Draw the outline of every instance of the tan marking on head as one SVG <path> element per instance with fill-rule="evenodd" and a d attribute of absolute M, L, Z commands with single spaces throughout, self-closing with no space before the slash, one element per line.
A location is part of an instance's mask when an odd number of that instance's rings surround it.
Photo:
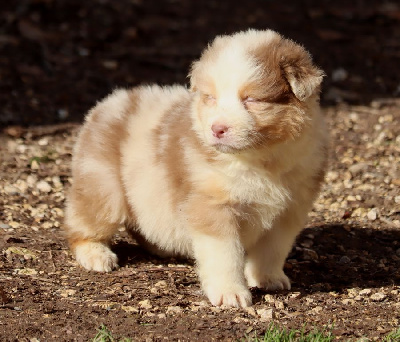
<path fill-rule="evenodd" d="M 255 121 L 255 131 L 254 136 L 256 145 L 263 146 L 264 144 L 279 143 L 284 141 L 293 140 L 299 137 L 304 128 L 309 123 L 305 112 L 300 106 L 300 108 L 288 105 L 272 104 L 260 104 L 258 108 L 249 110 Z"/>
<path fill-rule="evenodd" d="M 284 76 L 280 64 L 281 57 L 277 52 L 277 47 L 280 43 L 281 39 L 279 36 L 274 39 L 249 50 L 248 53 L 249 58 L 252 58 L 259 67 L 261 71 L 256 79 L 246 80 L 239 92 L 241 99 L 252 98 L 261 102 L 278 103 L 289 103 L 294 97 L 289 84 L 287 80 Z"/>
<path fill-rule="evenodd" d="M 261 68 L 260 77 L 247 83 L 240 89 L 239 93 L 247 109 L 252 115 L 256 123 L 255 128 L 256 145 L 262 145 L 266 143 L 274 143 L 298 138 L 309 121 L 307 106 L 303 101 L 312 95 L 318 92 L 323 73 L 313 65 L 309 54 L 299 45 L 289 40 L 277 36 L 274 38 L 249 50 L 249 57 L 254 59 Z"/>
<path fill-rule="evenodd" d="M 304 101 L 310 96 L 319 92 L 319 87 L 322 81 L 324 74 L 321 70 L 314 66 L 310 55 L 303 47 L 288 39 L 278 37 L 249 51 L 250 56 L 254 57 L 258 64 L 262 65 L 264 76 L 272 88 L 281 89 L 281 93 L 284 94 L 289 90 L 283 84 L 289 85 L 292 92 L 300 101 Z"/>

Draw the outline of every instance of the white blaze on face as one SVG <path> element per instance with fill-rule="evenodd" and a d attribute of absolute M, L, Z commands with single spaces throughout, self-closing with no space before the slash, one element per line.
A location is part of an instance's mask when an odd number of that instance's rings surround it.
<path fill-rule="evenodd" d="M 209 64 L 202 77 L 207 78 L 213 85 L 212 90 L 209 94 L 209 89 L 198 89 L 201 96 L 206 97 L 199 109 L 201 112 L 200 117 L 205 140 L 208 144 L 220 147 L 224 146 L 228 149 L 241 149 L 247 145 L 247 138 L 254 126 L 254 121 L 252 117 L 245 108 L 239 93 L 244 84 L 250 81 L 259 75 L 259 67 L 246 55 L 246 51 L 241 47 L 231 45 L 218 55 L 218 57 Z"/>

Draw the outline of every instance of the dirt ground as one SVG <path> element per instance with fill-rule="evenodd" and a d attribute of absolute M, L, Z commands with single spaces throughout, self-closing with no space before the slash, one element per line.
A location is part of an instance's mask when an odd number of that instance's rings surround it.
<path fill-rule="evenodd" d="M 104 323 L 116 338 L 128 337 L 140 341 L 179 340 L 183 341 L 240 340 L 246 336 L 261 335 L 272 321 L 285 328 L 309 329 L 333 326 L 333 332 L 340 340 L 379 339 L 400 326 L 400 79 L 397 72 L 400 53 L 400 5 L 394 1 L 279 1 L 247 0 L 243 5 L 225 1 L 128 1 L 27 0 L 2 2 L 0 6 L 0 219 L 0 341 L 88 341 L 94 337 L 99 326 Z M 115 87 L 147 83 L 187 83 L 186 74 L 191 62 L 213 36 L 250 27 L 272 28 L 304 44 L 327 74 L 322 95 L 322 104 L 328 120 L 332 143 L 329 170 L 323 190 L 311 214 L 306 229 L 299 237 L 285 265 L 293 286 L 291 291 L 275 293 L 253 290 L 254 305 L 247 309 L 228 309 L 211 307 L 201 292 L 191 261 L 155 258 L 142 249 L 122 229 L 115 238 L 113 247 L 121 261 L 121 268 L 109 274 L 87 272 L 78 266 L 70 254 L 62 234 L 65 193 L 71 183 L 70 166 L 72 147 L 84 113 L 99 99 Z"/>

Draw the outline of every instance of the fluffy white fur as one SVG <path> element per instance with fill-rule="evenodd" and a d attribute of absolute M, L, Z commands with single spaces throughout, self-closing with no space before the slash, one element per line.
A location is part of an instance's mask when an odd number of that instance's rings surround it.
<path fill-rule="evenodd" d="M 195 258 L 203 290 L 212 304 L 245 307 L 251 304 L 250 285 L 270 290 L 290 289 L 290 282 L 283 270 L 284 262 L 297 235 L 303 227 L 323 176 L 327 135 L 318 102 L 322 72 L 314 66 L 308 53 L 300 46 L 270 30 L 262 31 L 249 30 L 230 36 L 217 37 L 193 65 L 191 72 L 191 90 L 178 86 L 167 87 L 151 86 L 116 91 L 93 108 L 88 115 L 77 142 L 72 167 L 74 182 L 68 198 L 65 229 L 77 261 L 88 270 L 110 271 L 117 266 L 117 257 L 109 248 L 110 239 L 121 224 L 127 225 L 144 245 L 159 255 L 180 255 Z"/>

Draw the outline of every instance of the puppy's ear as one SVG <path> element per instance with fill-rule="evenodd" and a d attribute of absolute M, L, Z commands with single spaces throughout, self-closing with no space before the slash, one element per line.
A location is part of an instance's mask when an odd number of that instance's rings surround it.
<path fill-rule="evenodd" d="M 324 76 L 324 72 L 313 65 L 310 54 L 301 46 L 290 40 L 284 39 L 281 43 L 281 51 L 280 66 L 283 72 L 284 76 L 287 80 L 295 96 L 302 102 L 320 90 L 320 85 Z"/>

